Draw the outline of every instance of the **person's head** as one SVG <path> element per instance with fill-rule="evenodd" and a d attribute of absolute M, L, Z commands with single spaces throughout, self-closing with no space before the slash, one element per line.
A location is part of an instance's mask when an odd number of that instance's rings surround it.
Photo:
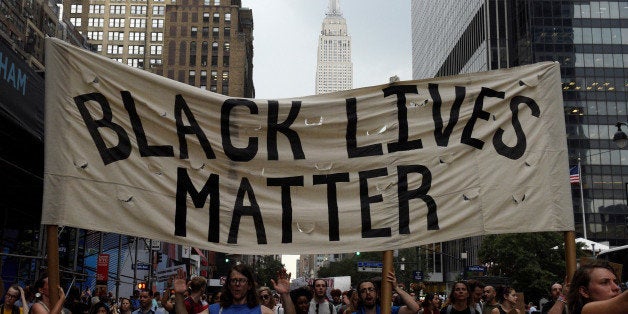
<path fill-rule="evenodd" d="M 555 283 L 551 286 L 550 293 L 553 300 L 556 300 L 562 292 L 562 285 L 559 283 Z"/>
<path fill-rule="evenodd" d="M 131 303 L 129 299 L 127 298 L 121 298 L 120 301 L 120 308 L 121 312 L 130 312 L 131 310 Z"/>
<path fill-rule="evenodd" d="M 463 302 L 468 305 L 471 303 L 471 298 L 468 287 L 466 283 L 462 281 L 457 281 L 454 285 L 449 295 L 449 299 L 451 303 L 462 302 Z"/>
<path fill-rule="evenodd" d="M 221 293 L 220 291 L 212 295 L 211 300 L 210 298 L 210 303 L 212 304 L 216 303 L 220 303 Z"/>
<path fill-rule="evenodd" d="M 314 298 L 319 299 L 321 299 L 325 298 L 327 289 L 327 282 L 323 279 L 315 279 L 313 284 L 314 292 Z"/>
<path fill-rule="evenodd" d="M 48 280 L 48 276 L 47 273 L 43 273 L 39 278 L 34 284 L 35 292 L 40 294 L 42 298 L 43 297 L 48 298 L 49 294 Z"/>
<path fill-rule="evenodd" d="M 509 303 L 511 307 L 515 306 L 518 298 L 515 289 L 511 287 L 506 285 L 503 285 L 498 287 L 497 292 L 497 298 L 500 304 L 502 304 Z"/>
<path fill-rule="evenodd" d="M 220 302 L 223 308 L 229 307 L 234 304 L 246 304 L 250 309 L 260 304 L 259 303 L 255 289 L 255 282 L 253 272 L 250 267 L 244 264 L 240 264 L 232 267 L 228 274 L 220 299 Z"/>
<path fill-rule="evenodd" d="M 312 294 L 311 290 L 306 287 L 300 287 L 290 292 L 290 296 L 295 308 L 296 314 L 307 314 L 309 311 L 309 304 L 312 298 Z"/>
<path fill-rule="evenodd" d="M 267 307 L 268 308 L 272 309 L 274 308 L 276 304 L 275 300 L 272 295 L 272 293 L 269 287 L 267 287 L 263 286 L 258 289 L 258 295 L 260 299 L 261 304 Z"/>
<path fill-rule="evenodd" d="M 13 306 L 16 301 L 20 299 L 21 296 L 20 291 L 17 285 L 12 285 L 7 290 L 5 296 L 5 306 L 6 304 L 8 309 L 9 308 Z"/>
<path fill-rule="evenodd" d="M 494 300 L 495 302 L 496 294 L 495 287 L 488 285 L 484 287 L 483 291 L 483 295 L 482 297 L 486 303 L 487 302 L 489 304 L 493 304 Z"/>
<path fill-rule="evenodd" d="M 612 267 L 606 261 L 595 261 L 593 263 L 581 266 L 575 273 L 572 280 L 567 297 L 568 309 L 570 313 L 579 313 L 583 306 L 587 303 L 593 301 L 601 301 L 610 299 L 620 294 L 620 289 L 617 283 L 617 277 Z"/>
<path fill-rule="evenodd" d="M 421 308 L 430 310 L 434 309 L 433 302 L 434 294 L 430 293 L 428 293 L 425 297 L 423 301 L 421 303 Z"/>
<path fill-rule="evenodd" d="M 145 290 L 143 290 L 139 292 L 139 297 L 140 307 L 144 310 L 145 310 L 149 309 L 152 305 L 152 297 L 149 291 Z"/>
<path fill-rule="evenodd" d="M 478 303 L 481 300 L 483 293 L 484 284 L 481 282 L 477 280 L 467 280 L 467 285 L 469 289 L 469 293 L 471 294 L 472 300 L 474 303 Z"/>
<path fill-rule="evenodd" d="M 442 302 L 442 301 L 439 295 L 438 294 L 434 294 L 431 300 L 431 302 L 433 309 L 440 309 Z"/>
<path fill-rule="evenodd" d="M 204 293 L 205 290 L 207 285 L 207 281 L 204 277 L 200 276 L 194 276 L 190 281 L 189 288 L 190 286 L 191 293 Z"/>
<path fill-rule="evenodd" d="M 363 306 L 367 309 L 372 309 L 377 305 L 378 301 L 378 292 L 376 284 L 373 280 L 363 280 L 358 286 L 357 292 L 359 297 L 359 304 Z"/>
<path fill-rule="evenodd" d="M 90 309 L 89 314 L 108 314 L 109 312 L 109 308 L 105 302 L 99 302 L 94 304 L 93 304 L 91 308 Z"/>
<path fill-rule="evenodd" d="M 332 290 L 331 290 L 330 294 L 332 298 L 332 302 L 335 304 L 339 304 L 341 302 L 341 298 L 342 292 L 340 289 L 334 289 Z"/>

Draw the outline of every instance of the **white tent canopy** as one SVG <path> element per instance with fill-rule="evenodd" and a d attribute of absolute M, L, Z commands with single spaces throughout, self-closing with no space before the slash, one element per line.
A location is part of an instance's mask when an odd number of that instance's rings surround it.
<path fill-rule="evenodd" d="M 595 253 L 599 253 L 601 251 L 611 248 L 607 245 L 589 240 L 584 238 L 578 238 L 574 241 L 576 241 L 576 243 L 583 243 L 584 245 L 584 250 L 586 250 L 591 251 Z"/>

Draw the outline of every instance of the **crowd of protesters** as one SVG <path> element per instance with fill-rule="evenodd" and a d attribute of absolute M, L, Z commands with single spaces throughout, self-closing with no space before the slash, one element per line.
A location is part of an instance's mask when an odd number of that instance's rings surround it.
<path fill-rule="evenodd" d="M 179 273 L 173 282 L 173 290 L 167 290 L 162 293 L 136 290 L 129 298 L 122 297 L 116 298 L 110 292 L 93 297 L 89 290 L 82 291 L 73 285 L 67 292 L 57 285 L 59 300 L 53 304 L 49 297 L 50 289 L 47 276 L 42 276 L 34 285 L 23 288 L 14 284 L 6 290 L 0 314 L 309 314 L 380 314 L 381 279 L 362 281 L 353 288 L 345 291 L 328 288 L 326 280 L 314 279 L 312 285 L 290 290 L 289 274 L 284 271 L 280 272 L 276 280 L 271 280 L 272 287 L 258 286 L 252 269 L 245 265 L 237 265 L 230 270 L 221 291 L 211 294 L 206 293 L 207 281 L 204 277 L 195 277 L 185 281 L 185 274 Z M 486 285 L 476 280 L 459 281 L 454 283 L 448 294 L 429 293 L 418 296 L 408 292 L 398 283 L 394 273 L 390 272 L 384 279 L 389 282 L 392 290 L 391 314 L 505 314 L 553 314 L 628 313 L 628 291 L 622 291 L 613 268 L 601 260 L 580 266 L 570 282 L 554 284 L 548 287 L 550 300 L 538 306 L 531 301 L 523 307 L 519 304 L 517 291 L 509 285 Z"/>

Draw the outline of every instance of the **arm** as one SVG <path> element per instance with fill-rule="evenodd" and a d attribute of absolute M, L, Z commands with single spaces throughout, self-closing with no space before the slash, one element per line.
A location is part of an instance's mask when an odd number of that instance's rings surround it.
<path fill-rule="evenodd" d="M 613 298 L 607 300 L 601 301 L 596 301 L 585 304 L 582 310 L 582 314 L 607 313 L 628 313 L 628 291 L 624 291 L 623 293 Z"/>
<path fill-rule="evenodd" d="M 278 272 L 278 276 L 277 281 L 271 279 L 271 282 L 276 292 L 279 293 L 282 300 L 282 305 L 284 309 L 284 314 L 295 314 L 296 312 L 295 307 L 290 296 L 290 281 L 289 281 L 291 274 L 287 273 L 285 269 L 282 269 L 282 271 Z"/>
<path fill-rule="evenodd" d="M 395 275 L 391 270 L 387 276 L 387 280 L 391 283 L 394 290 L 402 299 L 405 305 L 399 309 L 399 314 L 416 314 L 420 308 L 419 304 L 417 303 L 415 299 L 404 290 L 398 287 L 397 281 Z"/>
<path fill-rule="evenodd" d="M 186 277 L 185 272 L 181 269 L 179 269 L 173 283 L 174 284 L 175 298 L 175 308 L 176 314 L 188 314 L 185 304 L 184 294 L 187 289 Z M 200 313 L 205 314 L 208 314 L 208 309 Z"/>
<path fill-rule="evenodd" d="M 22 305 L 22 310 L 24 314 L 28 314 L 29 312 L 29 305 L 27 301 L 26 300 L 24 291 L 22 287 L 20 286 L 18 286 L 19 291 L 20 293 Z"/>
<path fill-rule="evenodd" d="M 162 305 L 167 312 L 171 312 L 174 308 L 174 304 L 171 302 L 170 297 L 170 291 L 165 289 L 161 300 Z"/>
<path fill-rule="evenodd" d="M 59 286 L 58 285 L 59 293 L 59 298 L 56 303 L 50 311 L 50 314 L 58 314 L 62 313 L 63 308 L 63 304 L 65 300 L 65 294 L 63 289 Z"/>

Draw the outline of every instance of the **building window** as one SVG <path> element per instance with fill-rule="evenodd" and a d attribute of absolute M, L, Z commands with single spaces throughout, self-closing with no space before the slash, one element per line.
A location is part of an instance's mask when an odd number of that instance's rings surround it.
<path fill-rule="evenodd" d="M 224 30 L 224 36 L 225 38 L 229 38 L 230 37 L 230 33 L 231 29 L 230 27 L 225 27 Z"/>
<path fill-rule="evenodd" d="M 209 23 L 210 13 L 206 12 L 205 12 L 203 14 L 203 22 L 207 23 L 208 21 Z"/>
<path fill-rule="evenodd" d="M 189 73 L 188 80 L 188 84 L 190 85 L 194 85 L 195 83 L 195 72 L 197 71 L 193 70 L 190 70 Z"/>
<path fill-rule="evenodd" d="M 72 4 L 71 6 L 70 13 L 82 13 L 82 5 L 80 4 Z"/>
<path fill-rule="evenodd" d="M 102 44 L 95 44 L 97 45 L 93 45 L 93 47 L 94 51 L 98 52 L 102 52 Z"/>
<path fill-rule="evenodd" d="M 130 21 L 130 27 L 133 28 L 145 28 L 146 26 L 146 19 L 140 18 L 131 18 Z"/>
<path fill-rule="evenodd" d="M 125 21 L 125 19 L 123 18 L 112 18 L 114 19 L 109 19 L 109 27 L 124 27 Z"/>
<path fill-rule="evenodd" d="M 161 45 L 151 45 L 150 48 L 150 54 L 153 55 L 160 55 L 162 54 L 162 50 L 163 46 Z"/>
<path fill-rule="evenodd" d="M 229 42 L 225 42 L 223 45 L 223 54 L 229 54 L 230 50 L 230 44 Z"/>
<path fill-rule="evenodd" d="M 92 14 L 104 14 L 105 10 L 105 6 L 103 5 L 96 5 L 92 4 L 90 5 L 89 6 L 89 13 Z"/>
<path fill-rule="evenodd" d="M 220 0 L 214 0 L 214 5 L 219 6 L 220 4 Z"/>
<path fill-rule="evenodd" d="M 217 42 L 213 42 L 212 45 L 212 54 L 216 54 L 217 53 L 219 44 Z"/>
<path fill-rule="evenodd" d="M 142 45 L 130 45 L 128 48 L 128 53 L 131 54 L 144 54 L 144 46 Z"/>
<path fill-rule="evenodd" d="M 196 37 L 197 35 L 198 28 L 194 26 L 192 28 L 191 26 L 190 36 L 192 37 Z"/>
<path fill-rule="evenodd" d="M 216 70 L 212 70 L 211 73 L 211 78 L 210 78 L 213 83 L 216 83 L 217 81 L 217 72 Z"/>
<path fill-rule="evenodd" d="M 110 13 L 113 14 L 125 14 L 126 5 L 111 5 L 110 8 Z"/>
<path fill-rule="evenodd" d="M 210 0 L 204 0 L 204 5 L 210 5 Z"/>
<path fill-rule="evenodd" d="M 130 8 L 131 14 L 146 15 L 146 6 L 144 5 L 131 5 Z"/>
<path fill-rule="evenodd" d="M 216 38 L 219 36 L 219 28 L 217 27 L 213 27 L 212 30 L 212 35 L 215 39 Z"/>
<path fill-rule="evenodd" d="M 228 67 L 229 65 L 229 56 L 223 56 L 223 66 Z"/>
<path fill-rule="evenodd" d="M 154 41 L 162 42 L 163 40 L 163 32 L 152 32 L 151 35 L 151 41 L 156 42 Z"/>
<path fill-rule="evenodd" d="M 218 64 L 218 57 L 217 55 L 213 55 L 211 61 L 211 65 L 213 66 L 217 66 Z"/>
<path fill-rule="evenodd" d="M 231 20 L 231 13 L 225 13 L 224 18 L 225 22 L 230 22 Z"/>
<path fill-rule="evenodd" d="M 150 59 L 150 65 L 151 67 L 158 66 L 162 64 L 162 60 L 160 59 Z"/>
<path fill-rule="evenodd" d="M 124 46 L 122 45 L 108 45 L 107 48 L 107 53 L 110 54 L 123 54 L 124 48 Z"/>
<path fill-rule="evenodd" d="M 209 27 L 204 26 L 203 28 L 202 26 L 202 37 L 204 38 L 208 38 L 209 36 Z"/>
<path fill-rule="evenodd" d="M 70 24 L 71 22 L 74 26 L 79 27 L 81 26 L 82 20 L 80 17 L 71 17 L 70 20 Z"/>
<path fill-rule="evenodd" d="M 104 23 L 104 19 L 102 18 L 88 18 L 88 26 L 91 27 L 103 27 Z"/>
<path fill-rule="evenodd" d="M 111 32 L 108 32 L 108 40 L 116 41 L 120 41 L 124 40 L 124 32 L 113 31 L 109 31 Z"/>
<path fill-rule="evenodd" d="M 229 71 L 224 71 L 223 70 L 222 75 L 223 82 L 226 81 L 228 81 L 229 77 Z"/>
<path fill-rule="evenodd" d="M 127 59 L 127 65 L 138 68 L 144 68 L 144 64 L 143 66 L 144 61 L 143 59 L 135 58 L 131 58 Z"/>
<path fill-rule="evenodd" d="M 145 39 L 145 33 L 143 32 L 130 32 L 129 35 L 129 40 L 134 41 L 144 41 Z"/>
<path fill-rule="evenodd" d="M 153 9 L 153 15 L 164 15 L 165 11 L 165 6 L 154 6 Z"/>
<path fill-rule="evenodd" d="M 217 12 L 213 14 L 213 22 L 215 23 L 219 23 L 220 19 L 220 13 Z"/>
<path fill-rule="evenodd" d="M 155 28 L 163 28 L 164 22 L 164 20 L 162 19 L 153 19 L 152 22 L 152 27 Z"/>
<path fill-rule="evenodd" d="M 91 40 L 103 40 L 103 31 L 88 31 L 87 34 L 88 39 Z"/>

